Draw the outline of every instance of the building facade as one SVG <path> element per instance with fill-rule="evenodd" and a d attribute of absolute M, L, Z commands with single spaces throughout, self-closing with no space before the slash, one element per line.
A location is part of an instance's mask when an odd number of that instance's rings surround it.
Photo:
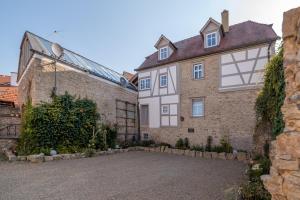
<path fill-rule="evenodd" d="M 261 24 L 249 21 L 229 26 L 228 11 L 222 11 L 222 24 L 210 18 L 197 35 L 193 37 L 174 43 L 162 35 L 154 46 L 158 50 L 147 58 L 137 70 L 139 83 L 139 98 L 142 139 L 152 139 L 158 142 L 165 142 L 174 145 L 179 138 L 189 138 L 191 145 L 205 145 L 208 136 L 213 136 L 213 144 L 218 144 L 221 138 L 227 136 L 234 148 L 248 150 L 252 148 L 252 138 L 255 126 L 255 114 L 254 107 L 256 98 L 263 81 L 263 74 L 265 65 L 270 57 L 275 53 L 275 43 L 278 38 L 271 25 Z"/>
<path fill-rule="evenodd" d="M 137 91 L 134 85 L 127 81 L 125 77 L 114 71 L 86 58 L 67 49 L 63 49 L 63 56 L 55 62 L 55 56 L 52 49 L 53 43 L 30 32 L 26 32 L 21 45 L 21 49 L 18 72 L 18 81 L 19 89 L 18 91 L 19 105 L 24 106 L 29 99 L 34 106 L 41 102 L 51 102 L 51 95 L 54 91 L 58 95 L 65 94 L 65 92 L 78 97 L 91 99 L 97 104 L 97 108 L 103 121 L 113 124 L 118 123 L 119 127 L 123 126 L 125 122 L 122 123 L 122 119 L 118 119 L 117 102 L 121 102 L 121 106 L 129 104 L 136 105 L 137 97 Z M 137 129 L 136 115 L 135 107 L 123 115 L 129 114 L 132 118 L 129 124 L 133 127 L 130 134 L 136 134 Z"/>

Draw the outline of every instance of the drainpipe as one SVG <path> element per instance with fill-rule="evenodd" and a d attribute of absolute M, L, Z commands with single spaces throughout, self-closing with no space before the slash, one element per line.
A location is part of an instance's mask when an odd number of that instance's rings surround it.
<path fill-rule="evenodd" d="M 137 95 L 137 115 L 138 129 L 137 141 L 140 141 L 141 140 L 140 125 L 140 117 L 139 104 L 139 100 Z"/>

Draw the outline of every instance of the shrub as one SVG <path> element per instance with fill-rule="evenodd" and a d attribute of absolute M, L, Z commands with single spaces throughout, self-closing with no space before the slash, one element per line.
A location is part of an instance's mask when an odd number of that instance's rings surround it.
<path fill-rule="evenodd" d="M 78 149 L 83 148 L 87 148 L 90 140 L 92 136 L 93 128 L 96 124 L 96 120 L 100 118 L 96 110 L 96 104 L 90 100 L 86 99 L 75 98 L 67 93 L 60 96 L 54 96 L 51 103 L 42 103 L 32 108 L 30 101 L 26 104 L 22 119 L 22 129 L 20 139 L 18 143 L 17 150 L 18 154 L 22 155 L 22 154 L 26 155 L 39 152 L 43 148 L 48 149 L 52 148 L 62 152 L 67 152 L 74 148 Z"/>
<path fill-rule="evenodd" d="M 191 148 L 190 147 L 189 139 L 188 138 L 184 138 L 183 143 L 184 148 L 189 149 L 187 148 Z"/>
<path fill-rule="evenodd" d="M 246 184 L 242 185 L 241 190 L 241 196 L 243 200 L 271 200 L 271 196 L 269 192 L 265 189 L 262 182 L 260 181 L 256 181 L 254 182 L 249 182 Z"/>
<path fill-rule="evenodd" d="M 183 149 L 184 147 L 184 142 L 182 138 L 179 138 L 176 143 L 175 146 L 177 149 Z"/>
<path fill-rule="evenodd" d="M 207 143 L 205 149 L 206 151 L 210 152 L 212 149 L 212 144 L 213 140 L 212 136 L 208 136 L 207 139 Z"/>
<path fill-rule="evenodd" d="M 173 147 L 169 144 L 164 142 L 163 142 L 158 145 L 163 146 L 167 146 L 169 148 Z"/>
<path fill-rule="evenodd" d="M 84 153 L 86 157 L 92 157 L 95 153 L 96 152 L 95 149 L 91 148 L 86 148 L 88 149 L 85 149 Z"/>
<path fill-rule="evenodd" d="M 193 146 L 192 145 L 191 150 L 198 151 L 204 151 L 204 147 L 199 145 L 194 145 L 196 146 Z"/>
<path fill-rule="evenodd" d="M 141 146 L 147 147 L 155 145 L 155 142 L 152 140 L 146 140 L 141 142 Z"/>
<path fill-rule="evenodd" d="M 228 136 L 223 136 L 221 140 L 220 139 L 220 143 L 222 150 L 222 152 L 231 153 L 232 153 L 233 149 L 229 141 L 229 140 Z"/>

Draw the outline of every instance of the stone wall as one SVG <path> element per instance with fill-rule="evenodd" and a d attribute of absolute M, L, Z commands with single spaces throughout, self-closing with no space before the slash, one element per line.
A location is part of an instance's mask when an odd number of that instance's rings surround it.
<path fill-rule="evenodd" d="M 101 115 L 102 120 L 112 123 L 116 123 L 116 99 L 120 99 L 126 101 L 136 104 L 137 100 L 137 93 L 131 90 L 122 87 L 118 85 L 89 74 L 89 73 L 77 70 L 69 66 L 59 64 L 57 67 L 57 94 L 61 95 L 67 92 L 72 95 L 83 98 L 87 97 L 97 103 L 97 107 L 98 111 Z M 54 86 L 54 82 L 55 78 L 54 73 L 54 65 L 43 65 L 52 61 L 35 58 L 35 59 L 28 68 L 26 73 L 19 83 L 19 102 L 21 106 L 25 104 L 28 99 L 31 99 L 34 105 L 42 102 L 51 102 L 51 93 Z"/>
<path fill-rule="evenodd" d="M 272 142 L 270 156 L 272 163 L 270 175 L 261 176 L 265 186 L 272 196 L 272 199 L 293 200 L 300 200 L 300 121 L 300 7 L 284 12 L 283 25 L 283 32 L 284 62 L 286 86 L 285 93 L 286 91 L 286 98 L 282 110 L 285 122 L 285 131 L 277 137 L 275 141 Z"/>

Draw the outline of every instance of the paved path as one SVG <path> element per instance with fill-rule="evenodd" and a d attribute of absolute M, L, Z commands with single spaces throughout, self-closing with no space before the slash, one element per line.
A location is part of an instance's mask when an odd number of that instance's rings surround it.
<path fill-rule="evenodd" d="M 158 153 L 140 152 L 130 152 L 126 153 L 97 157 L 73 160 L 56 161 L 38 164 L 34 164 L 18 162 L 16 163 L 0 162 L 0 200 L 7 200 L 87 200 L 164 200 L 212 200 L 223 199 L 224 190 L 240 183 L 244 178 L 244 172 L 246 165 L 236 161 L 210 160 Z"/>

